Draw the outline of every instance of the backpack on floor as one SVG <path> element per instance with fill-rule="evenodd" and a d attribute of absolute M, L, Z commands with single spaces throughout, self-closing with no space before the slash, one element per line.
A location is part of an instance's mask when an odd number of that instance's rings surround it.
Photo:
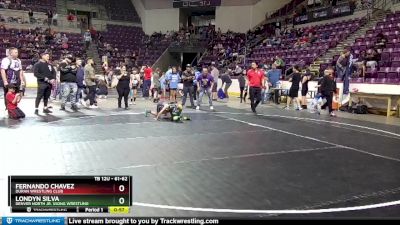
<path fill-rule="evenodd" d="M 223 90 L 222 89 L 221 87 L 220 89 L 219 89 L 217 94 L 219 99 L 223 99 L 227 97 L 226 96 Z"/>
<path fill-rule="evenodd" d="M 355 104 L 357 105 L 353 105 L 350 109 L 351 112 L 357 114 L 367 114 L 368 112 L 368 107 L 365 105 L 359 104 Z"/>

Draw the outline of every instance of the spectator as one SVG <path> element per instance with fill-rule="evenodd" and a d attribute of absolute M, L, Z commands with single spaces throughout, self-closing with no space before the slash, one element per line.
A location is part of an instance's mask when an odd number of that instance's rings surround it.
<path fill-rule="evenodd" d="M 92 40 L 92 36 L 91 35 L 90 30 L 87 30 L 84 34 L 85 50 L 88 50 L 90 46 L 90 44 Z"/>
<path fill-rule="evenodd" d="M 334 72 L 332 68 L 327 68 L 329 69 L 325 70 L 325 76 L 322 78 L 320 88 L 322 96 L 326 99 L 326 102 L 324 106 L 321 107 L 324 108 L 328 105 L 330 116 L 335 117 L 336 115 L 333 110 L 332 104 L 333 102 L 333 93 L 336 93 L 336 82 L 333 74 Z"/>
<path fill-rule="evenodd" d="M 211 93 L 214 83 L 215 84 L 213 76 L 208 73 L 208 69 L 207 68 L 203 68 L 202 73 L 197 79 L 197 83 L 199 92 L 199 96 L 197 104 L 196 110 L 200 110 L 200 108 L 204 94 L 207 94 L 209 100 L 210 110 L 214 110 L 213 105 L 213 103 Z"/>
<path fill-rule="evenodd" d="M 370 68 L 374 69 L 376 68 L 378 64 L 377 61 L 379 61 L 379 56 L 375 49 L 372 47 L 367 50 L 366 59 L 366 67 L 372 67 Z"/>
<path fill-rule="evenodd" d="M 287 104 L 286 109 L 290 109 L 290 105 L 293 99 L 294 103 L 295 101 L 297 105 L 296 109 L 298 110 L 302 110 L 299 98 L 298 99 L 299 85 L 301 81 L 301 77 L 300 70 L 299 66 L 296 65 L 295 67 L 294 65 L 292 77 L 288 81 L 292 83 L 289 91 L 289 95 L 287 97 Z"/>
<path fill-rule="evenodd" d="M 235 68 L 234 74 L 235 76 L 239 76 L 243 74 L 243 69 L 237 64 Z"/>
<path fill-rule="evenodd" d="M 388 41 L 387 37 L 382 33 L 379 33 L 377 36 L 377 40 L 375 46 L 376 44 L 378 53 L 381 53 L 383 49 L 387 48 L 386 47 L 386 44 Z"/>
<path fill-rule="evenodd" d="M 58 22 L 58 13 L 55 13 L 52 18 L 52 22 L 54 26 L 57 26 Z"/>
<path fill-rule="evenodd" d="M 232 70 L 230 69 L 228 69 L 221 77 L 222 82 L 222 86 L 220 87 L 224 86 L 224 93 L 226 97 L 226 98 L 230 99 L 229 98 L 228 90 L 232 83 L 231 74 L 232 74 Z M 224 85 L 225 83 L 225 87 Z"/>
<path fill-rule="evenodd" d="M 350 55 L 350 51 L 346 49 L 341 53 L 341 54 L 336 63 L 336 69 L 337 77 L 341 78 L 343 80 L 344 84 L 344 89 L 349 89 L 345 87 L 348 87 L 349 83 L 349 78 L 350 77 L 346 76 L 348 67 L 349 67 L 350 62 L 349 61 Z"/>
<path fill-rule="evenodd" d="M 177 94 L 178 84 L 179 84 L 181 80 L 180 76 L 176 67 L 172 67 L 172 71 L 167 76 L 167 78 L 166 78 L 169 84 L 170 92 L 170 101 L 173 102 L 177 102 Z"/>
<path fill-rule="evenodd" d="M 28 15 L 29 17 L 29 23 L 31 23 L 32 25 L 33 21 L 33 13 L 32 9 L 29 9 Z"/>
<path fill-rule="evenodd" d="M 51 26 L 52 24 L 53 16 L 53 12 L 50 10 L 49 9 L 46 13 L 47 17 L 48 26 Z"/>
<path fill-rule="evenodd" d="M 144 76 L 143 82 L 143 97 L 146 98 L 150 96 L 149 94 L 150 90 L 152 74 L 153 72 L 152 68 L 148 65 L 147 64 L 143 70 Z"/>
<path fill-rule="evenodd" d="M 212 87 L 212 99 L 213 101 L 217 101 L 217 95 L 218 85 L 219 75 L 219 71 L 216 66 L 216 64 L 217 63 L 213 62 L 211 64 L 211 76 L 213 76 L 214 85 Z"/>
<path fill-rule="evenodd" d="M 277 85 L 280 79 L 282 74 L 282 70 L 281 69 L 277 69 L 277 65 L 276 64 L 272 64 L 272 69 L 267 72 L 267 76 L 268 84 L 269 88 L 265 100 L 269 100 L 270 99 L 272 94 L 274 90 L 274 88 L 277 88 Z"/>
<path fill-rule="evenodd" d="M 244 101 L 246 103 L 247 92 L 247 88 L 245 74 L 246 76 L 246 71 L 242 71 L 242 73 L 240 74 L 238 79 L 240 91 L 240 103 L 242 103 Z"/>
<path fill-rule="evenodd" d="M 71 11 L 67 17 L 68 23 L 69 21 L 69 23 L 71 27 L 75 19 L 74 15 L 73 15 Z"/>
<path fill-rule="evenodd" d="M 193 108 L 195 108 L 194 99 L 195 98 L 193 98 L 195 94 L 194 91 L 193 82 L 195 79 L 195 75 L 193 70 L 192 69 L 190 64 L 189 63 L 186 67 L 186 69 L 183 73 L 182 75 L 183 85 L 183 89 L 182 106 L 185 106 L 187 97 L 188 93 L 189 94 L 191 106 Z"/>
<path fill-rule="evenodd" d="M 276 68 L 281 70 L 282 71 L 283 71 L 285 66 L 285 61 L 280 57 L 282 56 L 277 55 L 274 63 L 276 66 Z"/>
<path fill-rule="evenodd" d="M 92 58 L 88 58 L 87 61 L 87 62 L 84 68 L 84 75 L 86 87 L 88 88 L 88 93 L 87 95 L 81 102 L 83 106 L 86 106 L 86 101 L 89 100 L 90 104 L 89 108 L 94 109 L 99 108 L 95 105 L 96 85 L 96 81 L 95 70 L 93 66 L 94 62 Z"/>

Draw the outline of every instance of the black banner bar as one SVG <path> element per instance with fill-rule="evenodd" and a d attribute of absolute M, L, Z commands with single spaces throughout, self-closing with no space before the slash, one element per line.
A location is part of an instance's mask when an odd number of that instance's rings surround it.
<path fill-rule="evenodd" d="M 11 207 L 11 212 L 14 213 L 76 213 L 78 212 L 78 208 L 76 207 Z"/>

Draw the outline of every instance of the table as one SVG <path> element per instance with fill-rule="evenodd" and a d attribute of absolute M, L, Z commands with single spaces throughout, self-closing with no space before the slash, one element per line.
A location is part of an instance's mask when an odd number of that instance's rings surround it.
<path fill-rule="evenodd" d="M 391 107 L 392 101 L 392 97 L 396 97 L 400 95 L 390 94 L 376 94 L 372 93 L 354 92 L 350 92 L 349 108 L 350 107 L 352 106 L 352 97 L 364 98 L 377 99 L 386 100 L 387 102 L 387 117 L 390 117 Z M 400 98 L 396 103 L 398 108 L 400 105 Z"/>

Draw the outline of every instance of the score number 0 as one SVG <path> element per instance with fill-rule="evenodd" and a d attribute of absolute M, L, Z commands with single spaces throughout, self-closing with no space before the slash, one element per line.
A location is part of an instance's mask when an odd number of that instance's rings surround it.
<path fill-rule="evenodd" d="M 120 193 L 121 192 L 124 192 L 125 190 L 125 186 L 123 185 L 119 185 L 118 189 Z M 125 203 L 125 199 L 126 198 L 122 197 L 118 199 L 119 203 L 119 204 L 123 205 Z"/>

